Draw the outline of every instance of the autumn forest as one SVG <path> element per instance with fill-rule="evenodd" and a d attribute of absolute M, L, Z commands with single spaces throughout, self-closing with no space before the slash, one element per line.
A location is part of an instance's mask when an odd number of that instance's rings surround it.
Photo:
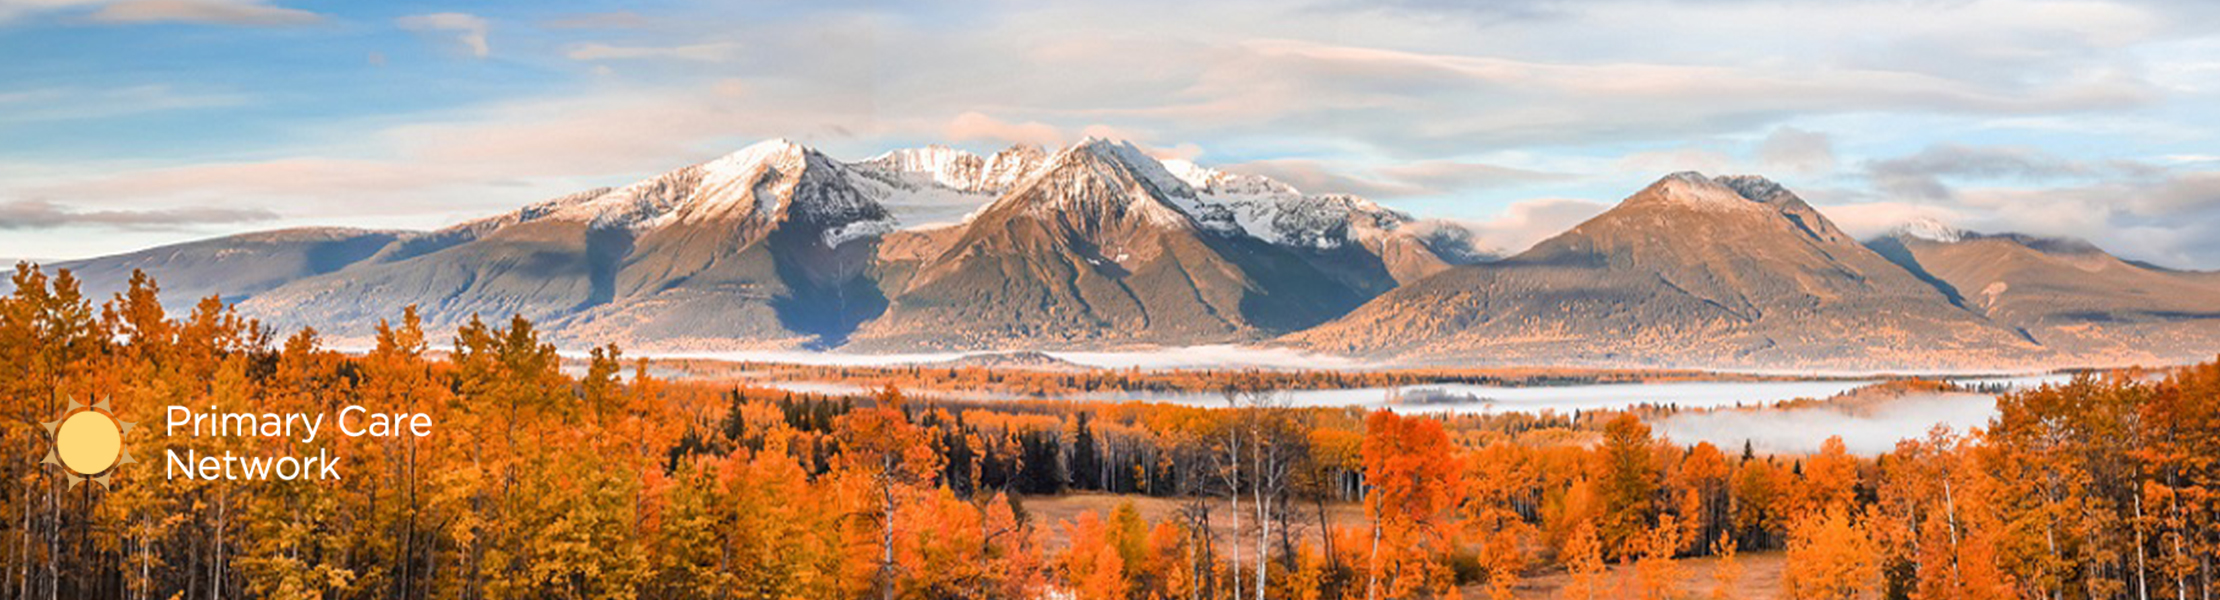
<path fill-rule="evenodd" d="M 1854 456 L 1836 439 L 1809 456 L 1664 440 L 1633 412 L 1461 415 L 1288 406 L 1278 377 L 1222 377 L 1223 407 L 1042 401 L 941 401 L 891 385 L 862 397 L 808 394 L 692 379 L 664 379 L 614 346 L 596 349 L 575 369 L 523 319 L 475 321 L 453 332 L 426 332 L 413 310 L 390 317 L 367 350 L 339 352 L 310 330 L 274 332 L 208 299 L 187 315 L 166 314 L 148 277 L 112 298 L 87 298 L 70 274 L 20 266 L 0 307 L 0 449 L 0 598 L 877 598 L 1269 599 L 1570 598 L 2211 599 L 2220 570 L 2220 362 L 2169 371 L 2099 375 L 1998 396 L 1998 416 L 1979 431 L 1938 430 L 1877 456 Z M 163 436 L 162 411 L 170 405 L 249 413 L 335 412 L 344 406 L 431 416 L 430 436 L 288 438 Z M 140 423 L 124 440 L 140 463 L 119 466 L 107 484 L 75 483 L 39 460 L 51 442 L 39 425 L 86 398 L 107 398 L 120 419 Z M 211 481 L 163 476 L 163 452 L 344 456 L 346 477 L 327 481 Z"/>

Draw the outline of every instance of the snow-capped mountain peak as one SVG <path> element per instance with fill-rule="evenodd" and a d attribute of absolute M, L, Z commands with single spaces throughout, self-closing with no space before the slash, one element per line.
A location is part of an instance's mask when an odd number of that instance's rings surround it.
<path fill-rule="evenodd" d="M 1028 174 L 1002 198 L 973 214 L 972 218 L 1002 211 L 1005 207 L 1041 214 L 1061 214 L 1064 218 L 1101 219 L 1092 227 L 1135 218 L 1157 226 L 1188 228 L 1197 225 L 1192 211 L 1197 203 L 1194 190 L 1165 170 L 1162 165 L 1130 144 L 1090 137 L 1045 159 L 1039 168 Z"/>
<path fill-rule="evenodd" d="M 1135 173 L 1155 178 L 1150 185 L 1159 190 L 1167 190 L 1162 199 L 1178 207 L 1200 228 L 1221 234 L 1252 237 L 1276 245 L 1317 250 L 1333 250 L 1348 243 L 1374 238 L 1414 220 L 1409 215 L 1389 209 L 1363 198 L 1350 195 L 1306 195 L 1293 186 L 1261 175 L 1229 173 L 1182 159 L 1155 160 L 1128 143 L 1090 138 L 1067 150 L 1091 152 L 1134 167 Z"/>
<path fill-rule="evenodd" d="M 597 189 L 531 205 L 510 214 L 456 226 L 481 232 L 518 223 L 550 219 L 582 222 L 595 229 L 627 229 L 638 232 L 679 224 L 735 219 L 761 224 L 793 220 L 824 231 L 824 243 L 829 246 L 895 229 L 895 220 L 879 202 L 893 193 L 885 183 L 855 174 L 848 166 L 806 146 L 787 139 L 779 138 L 759 142 L 718 158 L 668 172 L 620 187 Z"/>
<path fill-rule="evenodd" d="M 1891 231 L 1893 235 L 1942 243 L 1955 243 L 1969 238 L 1969 232 L 1947 224 L 1931 217 L 1922 217 L 1900 224 Z"/>
<path fill-rule="evenodd" d="M 1186 159 L 1169 159 L 1161 162 L 1166 169 L 1198 191 L 1207 194 L 1222 195 L 1271 196 L 1299 196 L 1302 192 L 1291 185 L 1259 175 L 1234 174 L 1202 166 Z"/>
<path fill-rule="evenodd" d="M 723 180 L 739 179 L 764 166 L 792 168 L 802 168 L 815 151 L 807 147 L 784 138 L 774 138 L 753 144 L 724 156 L 699 165 L 705 178 Z"/>
<path fill-rule="evenodd" d="M 731 154 L 642 183 L 652 190 L 669 186 L 667 193 L 657 194 L 667 204 L 659 214 L 635 224 L 653 227 L 670 222 L 687 222 L 743 216 L 765 222 L 780 219 L 792 210 L 823 217 L 833 214 L 881 212 L 871 200 L 884 194 L 866 194 L 855 191 L 845 165 L 801 144 L 780 137 L 753 144 Z M 802 194 L 796 193 L 807 186 L 816 193 Z M 827 191 L 825 182 L 843 190 Z"/>
<path fill-rule="evenodd" d="M 1038 147 L 1016 145 L 986 157 L 970 152 L 936 144 L 918 148 L 909 148 L 890 151 L 859 162 L 857 166 L 884 174 L 908 179 L 915 183 L 926 183 L 967 193 L 998 193 L 1006 190 L 1040 165 L 1046 156 Z"/>
<path fill-rule="evenodd" d="M 1778 183 L 1765 177 L 1756 175 L 1722 175 L 1711 180 L 1730 188 L 1744 198 L 1754 202 L 1773 203 L 1790 197 L 1794 194 Z"/>
<path fill-rule="evenodd" d="M 908 148 L 889 151 L 865 160 L 861 164 L 877 167 L 888 172 L 919 175 L 937 184 L 958 189 L 968 189 L 977 186 L 979 173 L 985 162 L 982 157 L 967 151 L 936 144 L 918 148 Z"/>
<path fill-rule="evenodd" d="M 1123 166 L 1138 180 L 1151 187 L 1156 194 L 1169 197 L 1193 197 L 1196 191 L 1184 181 L 1172 174 L 1162 163 L 1151 157 L 1129 142 L 1111 140 L 1102 138 L 1088 137 L 1065 151 L 1064 156 L 1058 157 L 1060 162 L 1077 153 L 1086 153 Z"/>
<path fill-rule="evenodd" d="M 1729 183 L 1730 178 L 1714 179 L 1696 171 L 1682 171 L 1665 176 L 1640 193 L 1627 199 L 1626 203 L 1655 203 L 1704 210 L 1746 210 L 1764 206 L 1765 201 L 1755 198 Z M 1748 182 L 1755 191 L 1763 186 Z"/>

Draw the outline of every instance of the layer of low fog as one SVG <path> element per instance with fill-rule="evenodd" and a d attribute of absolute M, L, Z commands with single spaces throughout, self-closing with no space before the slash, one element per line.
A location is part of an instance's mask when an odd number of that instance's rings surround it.
<path fill-rule="evenodd" d="M 1964 393 L 1909 395 L 1868 405 L 1854 411 L 1837 406 L 1777 409 L 1726 410 L 1684 413 L 1651 421 L 1654 433 L 1685 445 L 1708 441 L 1732 453 L 1740 451 L 1746 440 L 1758 453 L 1816 453 L 1827 436 L 1841 435 L 1849 452 L 1868 456 L 1892 450 L 1899 440 L 1922 436 L 1938 424 L 1962 432 L 1973 427 L 1984 427 L 1996 413 L 1994 395 Z"/>
<path fill-rule="evenodd" d="M 1341 356 L 1288 349 L 1225 345 L 1198 346 L 1120 351 L 1047 351 L 1042 354 L 1079 365 L 1099 368 L 1192 369 L 1262 368 L 1267 369 L 1359 369 L 1381 366 L 1365 361 Z M 766 350 L 762 351 L 696 352 L 648 352 L 631 354 L 655 359 L 702 359 L 741 362 L 767 362 L 824 366 L 891 366 L 952 361 L 968 357 L 1007 354 L 1011 352 L 961 352 L 872 354 L 831 351 L 827 352 Z"/>

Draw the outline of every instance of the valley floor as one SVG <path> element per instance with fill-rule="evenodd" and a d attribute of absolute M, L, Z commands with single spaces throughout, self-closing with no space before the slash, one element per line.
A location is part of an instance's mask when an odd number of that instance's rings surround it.
<path fill-rule="evenodd" d="M 1069 532 L 1064 524 L 1089 511 L 1105 516 L 1123 502 L 1132 502 L 1140 515 L 1152 523 L 1176 517 L 1181 499 L 1094 493 L 1075 493 L 1056 496 L 1023 496 L 1022 505 L 1035 524 L 1051 532 L 1047 543 L 1053 548 L 1067 548 Z M 1781 597 L 1781 578 L 1785 560 L 1781 552 L 1746 553 L 1736 558 L 1742 573 L 1732 584 L 1732 591 L 1723 597 L 1712 595 L 1719 586 L 1715 570 L 1720 561 L 1711 557 L 1688 558 L 1677 561 L 1684 572 L 1680 592 L 1673 597 L 1690 598 L 1769 599 Z M 1526 573 L 1515 593 L 1520 600 L 1556 599 L 1571 579 L 1565 571 L 1553 565 L 1547 568 Z M 1359 526 L 1366 522 L 1363 506 L 1353 503 L 1336 503 L 1326 506 L 1327 520 L 1334 527 Z M 1597 599 L 1632 597 L 1623 589 L 1634 576 L 1631 567 L 1613 564 Z M 1316 540 L 1318 514 L 1315 506 L 1304 506 L 1291 534 Z M 1213 529 L 1221 541 L 1232 532 L 1232 521 L 1226 517 L 1226 500 L 1213 497 Z M 1461 597 L 1468 599 L 1487 599 L 1485 586 L 1474 585 L 1461 588 Z"/>
<path fill-rule="evenodd" d="M 1697 557 L 1678 560 L 1684 576 L 1678 593 L 1671 596 L 1677 598 L 1717 598 L 1739 600 L 1773 599 L 1782 597 L 1782 575 L 1786 557 L 1781 551 L 1739 555 L 1737 559 L 1741 573 L 1734 581 L 1730 591 L 1724 596 L 1711 595 L 1720 586 L 1714 571 L 1720 561 L 1712 557 Z M 1560 592 L 1571 579 L 1563 570 L 1553 567 L 1547 571 L 1527 573 L 1516 590 L 1516 597 L 1522 600 L 1558 599 Z M 1634 575 L 1630 566 L 1610 565 L 1605 587 L 1597 596 L 1598 600 L 1635 597 L 1624 588 Z M 1475 585 L 1462 588 L 1462 597 L 1468 599 L 1487 599 L 1487 591 L 1484 586 Z"/>

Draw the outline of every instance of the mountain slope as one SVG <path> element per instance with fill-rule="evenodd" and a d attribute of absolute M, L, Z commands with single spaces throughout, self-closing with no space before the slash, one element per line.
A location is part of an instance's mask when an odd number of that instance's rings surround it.
<path fill-rule="evenodd" d="M 1262 332 L 1300 328 L 1332 317 L 1362 301 L 1365 294 L 1279 245 L 1208 225 L 1194 215 L 1209 209 L 1194 189 L 1130 145 L 1091 139 L 1059 153 L 994 203 L 981 209 L 955 234 L 942 234 L 946 248 L 924 248 L 899 287 L 885 319 L 865 326 L 857 338 L 868 347 L 1065 347 L 1082 344 L 1185 344 L 1250 339 Z"/>
<path fill-rule="evenodd" d="M 893 191 L 808 148 L 777 139 L 707 162 L 619 188 L 573 195 L 427 235 L 440 241 L 383 255 L 354 269 L 295 282 L 242 305 L 241 310 L 275 320 L 363 328 L 412 304 L 420 307 L 428 322 L 445 327 L 481 314 L 489 319 L 516 313 L 546 324 L 562 340 L 654 346 L 793 344 L 843 336 L 852 325 L 876 313 L 875 286 L 855 281 L 872 254 L 869 246 L 894 223 L 877 201 Z"/>
<path fill-rule="evenodd" d="M 332 272 L 365 260 L 398 241 L 412 237 L 408 232 L 333 228 L 300 228 L 235 235 L 165 246 L 99 258 L 51 263 L 49 269 L 67 269 L 80 279 L 85 295 L 100 301 L 126 288 L 133 270 L 143 270 L 161 285 L 161 298 L 171 312 L 188 309 L 205 297 L 217 296 L 228 302 L 237 302 L 295 280 Z"/>
<path fill-rule="evenodd" d="M 1164 161 L 1166 170 L 1195 189 L 1199 201 L 1188 209 L 1204 228 L 1228 234 L 1244 235 L 1292 250 L 1326 271 L 1374 295 L 1396 285 L 1413 282 L 1457 264 L 1475 263 L 1485 258 L 1473 248 L 1469 230 L 1423 221 L 1357 196 L 1342 194 L 1307 195 L 1286 184 L 1262 176 L 1230 174 L 1180 160 Z"/>
<path fill-rule="evenodd" d="M 1342 314 L 1373 295 L 1448 267 L 1443 252 L 1463 259 L 1455 239 L 1422 231 L 1409 216 L 1351 196 L 1310 196 L 1262 177 L 1229 175 L 1183 163 L 1180 177 L 1131 146 L 1094 141 L 1050 155 L 1022 145 L 985 157 L 941 147 L 900 150 L 850 165 L 781 139 L 624 186 L 593 189 L 433 231 L 369 242 L 337 263 L 257 281 L 239 310 L 279 327 L 314 326 L 337 338 L 360 338 L 382 320 L 415 305 L 434 328 L 518 314 L 541 323 L 556 341 L 671 349 L 837 346 L 907 293 L 910 316 L 932 313 L 924 307 L 988 297 L 1014 300 L 1024 286 L 1046 291 L 1029 300 L 1039 307 L 1001 314 L 994 333 L 943 331 L 927 322 L 896 319 L 872 329 L 888 348 L 914 338 L 952 346 L 1070 344 L 1104 340 L 1174 343 L 1238 340 L 1305 327 Z M 954 226 L 903 230 L 897 209 L 972 213 Z M 1008 271 L 982 266 L 1007 257 Z"/>
<path fill-rule="evenodd" d="M 1157 163 L 1168 173 L 1189 185 L 1194 198 L 1179 200 L 1179 207 L 1204 230 L 1223 236 L 1245 236 L 1289 250 L 1343 282 L 1371 294 L 1430 275 L 1451 265 L 1489 259 L 1474 249 L 1468 229 L 1420 220 L 1359 197 L 1339 194 L 1307 195 L 1289 185 L 1261 176 L 1226 173 L 1174 158 Z M 926 224 L 936 231 L 955 207 L 973 216 L 1042 165 L 1049 158 L 1034 147 L 1020 145 L 986 157 L 939 146 L 892 151 L 855 164 L 858 170 L 903 187 L 932 187 L 959 193 L 912 196 L 941 203 L 933 206 L 889 206 L 911 222 Z M 900 256 L 886 257 L 898 263 L 947 246 L 955 237 L 943 234 L 925 235 L 905 231 L 893 235 L 910 241 L 891 244 Z M 911 265 L 895 264 L 890 271 L 898 279 Z"/>
<path fill-rule="evenodd" d="M 1320 350 L 1388 354 L 1423 360 L 1465 362 L 1783 367 L 1817 365 L 1871 368 L 1933 367 L 1936 360 L 2013 361 L 2039 351 L 2033 344 L 1956 307 L 1945 294 L 1850 238 L 1798 197 L 1770 181 L 1754 177 L 1706 178 L 1692 172 L 1666 177 L 1601 215 L 1503 262 L 1458 267 L 1384 295 L 1337 322 L 1291 336 L 1288 341 Z"/>
<path fill-rule="evenodd" d="M 780 139 L 621 187 L 592 189 L 426 233 L 317 229 L 241 235 L 68 263 L 98 296 L 120 288 L 133 267 L 154 273 L 177 309 L 214 293 L 279 329 L 313 326 L 333 337 L 359 339 L 407 306 L 418 306 L 433 329 L 521 313 L 566 347 L 613 343 L 650 351 L 833 347 L 856 351 L 1077 349 L 1251 342 L 1272 339 L 1313 349 L 1410 361 L 1734 368 L 1946 369 L 2168 362 L 2211 354 L 2220 339 L 2220 274 L 2162 269 L 2120 260 L 2078 241 L 1967 234 L 1934 224 L 1860 244 L 1791 192 L 1766 179 L 1675 173 L 1580 226 L 1497 263 L 1473 251 L 1469 230 L 1404 214 L 1356 196 L 1305 193 L 1278 181 L 1149 157 L 1132 145 L 1092 139 L 1050 154 L 1022 145 L 984 156 L 938 146 L 895 151 L 850 164 Z"/>
<path fill-rule="evenodd" d="M 2118 258 L 2085 241 L 2009 234 L 1985 235 L 1926 225 L 1902 230 L 1867 243 L 1911 271 L 1931 277 L 1967 309 L 2004 326 L 2012 327 L 2054 351 L 2109 362 L 2167 362 L 2208 358 L 2220 345 L 2220 282 L 2194 274 L 2148 268 Z"/>

